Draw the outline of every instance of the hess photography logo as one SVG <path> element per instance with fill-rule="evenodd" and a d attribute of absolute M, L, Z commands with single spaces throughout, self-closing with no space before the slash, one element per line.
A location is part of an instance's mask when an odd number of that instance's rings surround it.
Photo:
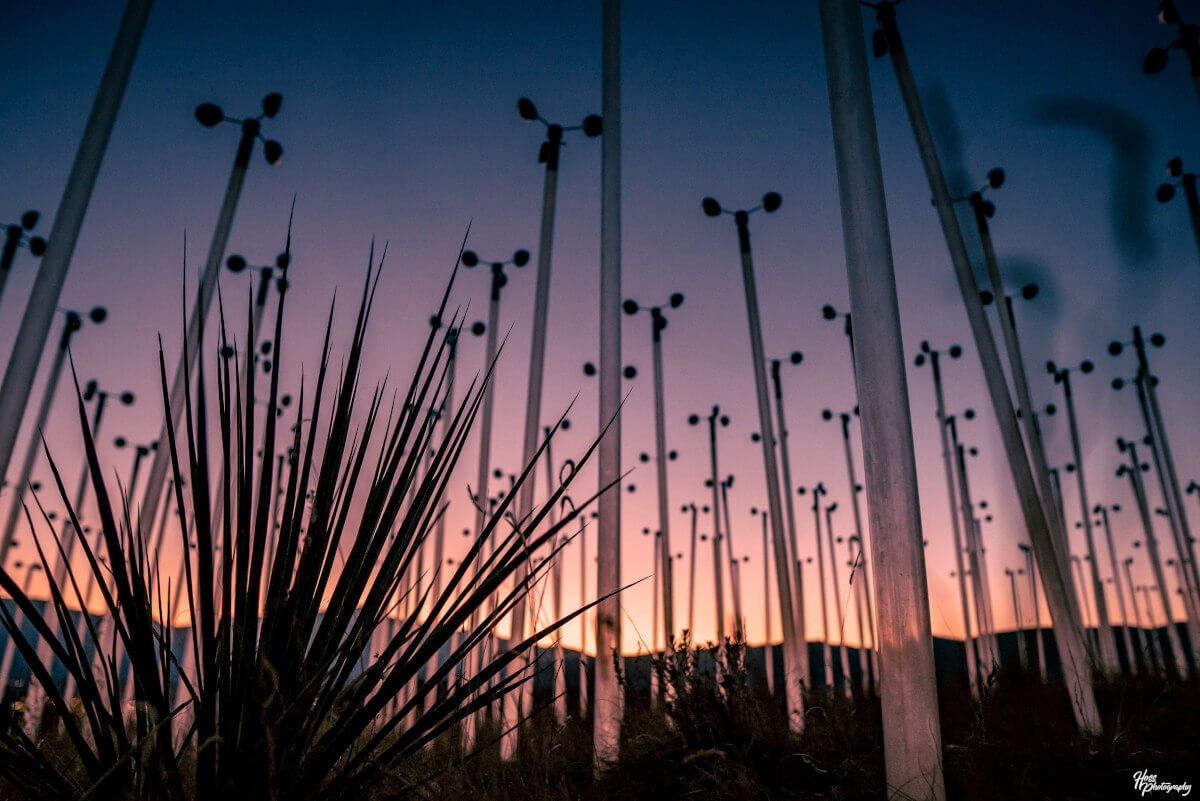
<path fill-rule="evenodd" d="M 1160 782 L 1156 774 L 1152 774 L 1145 770 L 1134 772 L 1133 779 L 1134 790 L 1144 797 L 1151 793 L 1177 794 L 1182 797 L 1190 796 L 1192 789 L 1192 785 L 1186 782 L 1182 783 Z"/>

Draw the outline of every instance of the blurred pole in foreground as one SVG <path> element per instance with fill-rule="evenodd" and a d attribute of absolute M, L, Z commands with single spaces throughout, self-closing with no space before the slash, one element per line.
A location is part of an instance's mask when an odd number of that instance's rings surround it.
<path fill-rule="evenodd" d="M 597 772 L 618 758 L 620 726 L 623 715 L 623 697 L 616 669 L 621 647 L 620 566 L 620 492 L 621 422 L 617 416 L 620 408 L 621 312 L 621 198 L 620 0 L 602 0 L 602 117 L 604 125 L 601 169 L 600 298 L 599 431 L 607 431 L 598 445 L 598 487 L 607 489 L 598 499 L 597 572 L 597 598 L 605 598 L 596 608 L 596 637 L 595 686 L 592 698 L 593 716 L 594 765 Z"/>
<path fill-rule="evenodd" d="M 1069 575 L 1064 572 L 1049 515 L 1040 498 L 1017 423 L 996 346 L 989 327 L 948 188 L 895 19 L 894 2 L 880 2 L 876 7 L 881 28 L 875 36 L 875 52 L 879 55 L 890 53 L 898 82 L 919 149 L 964 302 L 998 424 L 1029 534 L 1042 574 L 1056 638 L 1077 725 L 1085 733 L 1101 732 L 1102 728 L 1090 674 L 1090 664 L 1079 621 L 1078 609 L 1069 589 Z M 854 315 L 860 322 L 859 342 L 861 347 L 861 315 Z"/>
<path fill-rule="evenodd" d="M 940 800 L 945 798 L 937 692 L 914 453 L 897 298 L 875 121 L 858 3 L 853 0 L 819 0 L 830 101 L 852 313 L 857 324 L 855 368 L 861 415 L 876 597 L 888 600 L 878 608 L 879 658 L 886 782 L 891 796 Z"/>
<path fill-rule="evenodd" d="M 0 477 L 6 476 L 19 428 L 60 297 L 75 246 L 152 5 L 152 0 L 129 0 L 124 14 L 46 243 L 46 249 L 0 387 Z"/>

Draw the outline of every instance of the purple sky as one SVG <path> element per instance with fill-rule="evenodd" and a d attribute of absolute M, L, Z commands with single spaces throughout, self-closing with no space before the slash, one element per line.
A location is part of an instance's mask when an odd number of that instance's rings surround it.
<path fill-rule="evenodd" d="M 156 334 L 178 349 L 184 231 L 190 288 L 204 257 L 238 135 L 231 126 L 204 130 L 191 115 L 198 102 L 214 101 L 235 117 L 254 111 L 266 91 L 283 93 L 283 110 L 263 130 L 285 146 L 281 165 L 253 160 L 228 250 L 267 264 L 281 248 L 292 195 L 297 196 L 285 385 L 295 386 L 302 364 L 315 367 L 325 309 L 340 288 L 336 326 L 344 346 L 371 238 L 390 243 L 363 374 L 367 383 L 410 370 L 468 222 L 471 248 L 489 260 L 536 248 L 541 200 L 540 127 L 518 119 L 515 99 L 528 94 L 544 115 L 570 125 L 599 110 L 599 6 L 369 4 L 161 4 L 152 14 L 61 299 L 64 308 L 109 307 L 110 321 L 79 333 L 74 353 L 81 377 L 139 395 L 133 409 L 113 408 L 101 437 L 110 470 L 126 474 L 132 453 L 109 448 L 117 433 L 141 443 L 158 435 Z M 768 4 L 749 11 L 727 4 L 626 3 L 623 26 L 623 263 L 625 296 L 656 304 L 677 290 L 687 296 L 665 333 L 668 441 L 681 457 L 671 465 L 672 550 L 687 555 L 685 502 L 704 503 L 708 445 L 685 419 L 719 404 L 733 419 L 721 438 L 723 471 L 738 476 L 730 498 L 736 551 L 749 556 L 744 583 L 751 641 L 763 638 L 761 532 L 748 510 L 765 503 L 744 306 L 732 220 L 704 218 L 699 200 L 712 194 L 728 207 L 753 206 L 768 189 L 783 193 L 780 212 L 751 218 L 768 355 L 804 352 L 803 365 L 785 369 L 795 484 L 829 486 L 839 534 L 852 532 L 839 430 L 819 413 L 853 406 L 853 385 L 842 326 L 821 319 L 822 304 L 848 308 L 822 51 L 815 4 Z M 1182 200 L 1159 207 L 1152 194 L 1171 155 L 1194 168 L 1200 153 L 1187 150 L 1200 116 L 1180 53 L 1161 76 L 1147 77 L 1139 69 L 1146 49 L 1169 42 L 1171 31 L 1154 23 L 1154 4 L 1022 3 L 905 5 L 898 18 L 951 175 L 966 192 L 997 164 L 1009 173 L 991 226 L 1008 283 L 1040 282 L 1043 294 L 1017 310 L 1037 404 L 1062 401 L 1040 365 L 1095 359 L 1096 374 L 1075 377 L 1091 497 L 1127 508 L 1114 519 L 1120 554 L 1137 553 L 1136 581 L 1151 584 L 1128 484 L 1116 478 L 1115 436 L 1141 436 L 1134 394 L 1109 390 L 1109 380 L 1134 373 L 1132 355 L 1111 359 L 1103 348 L 1137 322 L 1168 339 L 1152 356 L 1183 482 L 1200 474 L 1195 442 L 1200 365 L 1193 342 L 1197 257 Z M 1021 566 L 1021 523 L 945 249 L 889 62 L 880 59 L 872 69 L 906 349 L 962 343 L 967 355 L 944 368 L 950 412 L 973 406 L 981 415 L 961 433 L 981 454 L 971 462 L 973 490 L 995 516 L 984 528 L 998 625 L 1013 624 L 1004 568 Z M 25 4 L 9 21 L 10 40 L 0 57 L 2 223 L 36 207 L 47 232 L 119 19 L 114 4 Z M 571 428 L 554 447 L 557 460 L 580 453 L 596 430 L 595 384 L 579 368 L 597 357 L 599 146 L 576 135 L 562 153 L 544 413 L 548 419 L 574 400 Z M 944 482 L 928 370 L 913 367 L 909 374 L 935 633 L 960 633 Z M 636 460 L 652 447 L 649 322 L 627 317 L 624 362 L 638 367 L 626 409 L 623 447 L 637 491 L 624 497 L 624 578 L 649 575 L 655 498 L 653 468 Z M 513 328 L 497 377 L 494 465 L 512 473 L 518 467 L 533 288 L 533 266 L 513 272 L 504 296 L 502 329 Z M 21 253 L 0 303 L 0 343 L 13 341 L 36 264 Z M 54 413 L 48 441 L 71 477 L 77 471 L 79 434 L 66 396 Z M 474 438 L 452 483 L 451 543 L 458 550 L 469 514 L 464 498 L 477 460 Z M 650 637 L 648 581 L 627 594 L 626 648 Z M 486 315 L 487 277 L 464 271 L 455 295 L 474 321 Z M 1046 426 L 1051 461 L 1060 466 L 1071 458 L 1064 418 Z M 464 337 L 460 378 L 482 367 L 483 340 Z M 796 512 L 803 555 L 816 555 L 806 498 Z M 710 597 L 711 549 L 700 550 L 698 599 Z M 567 604 L 578 601 L 578 552 L 568 548 Z M 818 630 L 815 571 L 808 569 L 808 636 Z M 713 636 L 712 603 L 697 603 L 698 636 Z M 222 288 L 240 302 L 247 278 L 224 275 Z M 1066 477 L 1068 519 L 1079 520 L 1074 479 Z M 685 616 L 686 570 L 678 571 L 679 616 Z M 951 109 L 961 133 L 955 141 L 938 108 Z M 1166 525 L 1156 532 L 1164 554 L 1175 556 Z M 1071 529 L 1072 549 L 1083 553 L 1083 535 Z"/>

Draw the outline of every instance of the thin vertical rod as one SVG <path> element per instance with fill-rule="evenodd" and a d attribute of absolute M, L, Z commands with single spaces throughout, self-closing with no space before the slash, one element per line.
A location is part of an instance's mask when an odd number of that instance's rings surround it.
<path fill-rule="evenodd" d="M 687 628 L 690 640 L 694 641 L 695 580 L 696 570 L 697 528 L 697 520 L 698 510 L 693 502 L 688 507 L 691 513 L 690 561 L 688 585 L 688 624 Z"/>
<path fill-rule="evenodd" d="M 741 603 L 742 596 L 740 582 L 740 574 L 736 574 L 732 566 L 737 563 L 733 550 L 733 534 L 727 493 L 730 484 L 722 481 L 721 488 L 722 510 L 725 522 L 724 539 L 726 546 L 725 560 L 731 565 L 730 574 L 730 587 L 734 618 L 733 633 L 735 638 L 741 636 L 744 640 L 745 632 L 745 620 Z"/>
<path fill-rule="evenodd" d="M 821 537 L 821 517 L 820 496 L 825 493 L 823 485 L 819 484 L 813 490 L 813 506 L 815 537 L 817 548 L 817 565 L 820 588 L 820 599 L 821 605 L 820 616 L 822 632 L 822 646 L 825 682 L 826 686 L 833 688 L 832 649 L 829 626 L 828 607 L 828 598 L 826 590 L 826 573 L 824 565 L 824 548 Z"/>
<path fill-rule="evenodd" d="M 761 514 L 762 520 L 763 587 L 764 609 L 764 635 L 763 640 L 764 666 L 768 690 L 773 693 L 774 687 L 774 674 L 771 641 L 772 618 L 771 614 L 770 571 L 770 550 L 767 513 L 764 509 Z"/>
<path fill-rule="evenodd" d="M 654 391 L 656 466 L 659 526 L 659 536 L 657 541 L 662 577 L 660 584 L 664 638 L 668 649 L 675 634 L 673 570 L 669 534 L 669 512 L 667 476 L 667 455 L 665 424 L 665 400 L 661 332 L 661 313 L 656 307 L 652 312 L 652 347 Z"/>
<path fill-rule="evenodd" d="M 720 488 L 716 430 L 719 408 L 715 406 L 708 419 L 709 427 L 711 481 L 713 496 L 712 500 L 714 591 L 716 618 L 717 640 L 718 647 L 723 647 L 725 634 L 724 599 L 722 560 L 720 549 L 721 535 L 720 514 Z"/>

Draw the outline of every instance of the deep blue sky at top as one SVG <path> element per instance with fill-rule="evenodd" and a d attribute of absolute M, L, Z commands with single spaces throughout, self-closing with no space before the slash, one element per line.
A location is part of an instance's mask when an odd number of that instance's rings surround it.
<path fill-rule="evenodd" d="M 139 392 L 138 408 L 114 413 L 110 431 L 141 441 L 156 436 L 156 333 L 178 348 L 185 230 L 190 287 L 204 258 L 237 137 L 234 127 L 203 130 L 191 115 L 198 102 L 215 101 L 233 116 L 254 112 L 263 93 L 281 91 L 284 109 L 263 130 L 285 146 L 284 162 L 271 169 L 255 154 L 229 247 L 255 263 L 268 263 L 282 247 L 290 200 L 297 197 L 285 382 L 316 361 L 321 321 L 336 287 L 344 334 L 373 236 L 390 248 L 369 349 L 368 380 L 408 370 L 469 221 L 472 247 L 486 260 L 536 248 L 542 173 L 535 161 L 542 130 L 516 117 L 515 99 L 528 94 L 546 117 L 574 125 L 600 105 L 598 3 L 182 3 L 161 1 L 153 10 L 64 291 L 64 307 L 109 306 L 111 321 L 79 336 L 75 354 L 82 376 Z M 688 297 L 667 330 L 668 437 L 681 456 L 672 473 L 671 507 L 702 498 L 705 446 L 685 417 L 720 403 L 735 420 L 722 444 L 725 467 L 740 477 L 732 502 L 739 547 L 761 570 L 761 546 L 747 510 L 764 502 L 746 333 L 732 222 L 704 218 L 698 201 L 711 193 L 729 207 L 750 206 L 768 189 L 783 193 L 783 209 L 751 223 L 769 354 L 803 350 L 806 362 L 787 376 L 797 485 L 823 480 L 847 504 L 838 433 L 818 412 L 853 406 L 853 389 L 841 327 L 820 319 L 821 304 L 847 305 L 831 135 L 816 3 L 630 3 L 623 18 L 623 264 L 626 295 L 654 304 L 679 290 Z M 930 112 L 950 108 L 960 130 L 960 158 L 939 123 L 948 169 L 967 172 L 966 190 L 997 164 L 1009 172 L 992 226 L 1007 278 L 1015 285 L 1037 279 L 1044 295 L 1018 311 L 1030 365 L 1094 357 L 1101 368 L 1078 388 L 1093 498 L 1133 505 L 1127 486 L 1116 481 L 1113 436 L 1137 433 L 1133 396 L 1106 388 L 1112 376 L 1133 374 L 1129 359 L 1111 360 L 1102 347 L 1136 321 L 1167 334 L 1168 347 L 1154 354 L 1182 472 L 1194 476 L 1200 361 L 1193 348 L 1197 260 L 1181 200 L 1160 208 L 1152 198 L 1167 158 L 1179 154 L 1194 169 L 1199 106 L 1179 53 L 1162 76 L 1143 76 L 1141 57 L 1172 34 L 1154 21 L 1155 3 L 913 2 L 899 8 L 900 25 Z M 25 4 L 8 15 L 0 63 L 2 223 L 36 207 L 47 231 L 119 20 L 121 3 Z M 580 449 L 595 429 L 594 387 L 578 365 L 597 356 L 599 146 L 576 134 L 563 151 L 548 356 L 547 416 L 578 397 L 564 448 Z M 882 59 L 871 66 L 907 350 L 971 342 L 890 64 Z M 936 631 L 958 630 L 948 574 L 952 564 L 928 374 L 913 368 L 910 378 Z M 529 267 L 505 289 L 504 327 L 514 327 L 498 378 L 496 465 L 517 468 L 533 278 Z M 993 572 L 1018 564 L 1020 527 L 990 414 L 984 412 L 965 434 L 984 454 L 972 466 L 979 496 L 991 500 L 997 521 L 988 530 Z M 625 328 L 625 361 L 638 366 L 623 437 L 630 465 L 650 444 L 648 322 L 638 317 Z M 653 480 L 643 467 L 625 504 L 627 575 L 648 573 Z M 969 346 L 966 358 L 947 369 L 949 405 L 986 410 L 977 360 Z M 11 342 L 32 279 L 33 261 L 21 256 L 0 306 L 0 342 Z M 462 273 L 454 299 L 484 317 L 487 281 L 480 271 Z M 78 441 L 68 404 L 60 404 L 50 445 L 73 455 Z M 1047 429 L 1053 461 L 1068 461 L 1065 425 L 1058 417 Z M 482 360 L 481 341 L 468 338 L 461 357 L 472 372 Z M 1039 99 L 1085 97 L 1084 111 L 1059 99 L 1037 116 Z M 810 516 L 800 514 L 802 551 L 812 552 Z M 1035 369 L 1037 400 L 1059 400 Z M 245 278 L 225 275 L 223 290 L 245 292 Z M 1094 120 L 1090 127 L 1044 122 L 1047 117 Z M 1121 542 L 1135 539 L 1132 515 L 1124 516 Z M 1182 2 L 1184 16 L 1200 17 L 1200 3 Z M 686 519 L 672 520 L 680 553 Z M 475 472 L 472 445 L 459 484 Z M 128 455 L 113 453 L 115 469 L 126 470 Z M 648 590 L 628 602 L 648 605 Z"/>

